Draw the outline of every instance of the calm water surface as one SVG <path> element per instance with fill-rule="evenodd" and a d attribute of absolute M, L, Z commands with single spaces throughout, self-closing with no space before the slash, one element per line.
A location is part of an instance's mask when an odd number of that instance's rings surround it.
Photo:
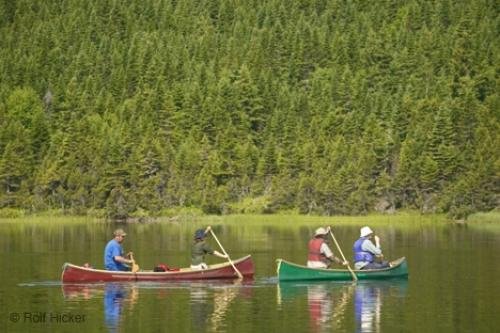
<path fill-rule="evenodd" d="M 84 224 L 0 224 L 0 332 L 186 332 L 498 332 L 500 323 L 500 270 L 498 260 L 500 234 L 494 232 L 453 225 L 438 226 L 414 224 L 410 227 L 397 227 L 393 225 L 378 225 L 373 227 L 382 240 L 384 252 L 388 258 L 407 256 L 410 274 L 407 280 L 350 283 L 346 282 L 297 282 L 277 283 L 275 258 L 282 258 L 299 263 L 305 263 L 307 241 L 317 226 L 281 227 L 272 224 L 246 225 L 213 225 L 218 238 L 233 259 L 252 253 L 256 269 L 254 280 L 188 283 L 142 283 L 75 285 L 64 285 L 59 282 L 62 264 L 66 262 L 81 264 L 88 262 L 97 267 L 102 267 L 102 251 L 116 225 L 90 223 Z M 124 226 L 129 235 L 123 245 L 126 251 L 133 250 L 141 268 L 150 269 L 157 263 L 166 263 L 171 266 L 184 267 L 189 264 L 189 252 L 192 234 L 198 226 L 187 224 L 165 224 L 133 224 Z M 336 236 L 345 254 L 351 256 L 352 242 L 357 238 L 360 225 L 335 226 Z M 220 262 L 218 258 L 210 258 L 209 263 Z M 217 245 L 213 239 L 208 239 L 215 249 Z"/>

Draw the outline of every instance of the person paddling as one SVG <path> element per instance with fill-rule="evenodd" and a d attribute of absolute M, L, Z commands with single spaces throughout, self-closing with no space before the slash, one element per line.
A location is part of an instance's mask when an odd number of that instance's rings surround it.
<path fill-rule="evenodd" d="M 104 265 L 106 270 L 115 271 L 130 271 L 131 267 L 127 265 L 135 263 L 130 257 L 134 254 L 130 251 L 125 257 L 121 243 L 124 241 L 126 234 L 123 229 L 120 228 L 115 230 L 113 234 L 114 238 L 109 241 L 106 246 L 104 252 Z"/>
<path fill-rule="evenodd" d="M 329 233 L 330 229 L 329 227 L 325 228 L 321 227 L 315 230 L 314 237 L 309 241 L 308 246 L 309 251 L 308 256 L 307 266 L 311 268 L 328 268 L 333 261 L 339 264 L 344 265 L 348 265 L 348 261 L 344 261 L 339 258 L 335 256 L 327 244 L 325 240 L 327 234 Z"/>
<path fill-rule="evenodd" d="M 217 256 L 217 257 L 226 259 L 228 256 L 217 251 L 212 249 L 210 245 L 205 241 L 205 237 L 211 229 L 209 225 L 206 230 L 200 229 L 196 230 L 194 237 L 194 241 L 192 246 L 191 255 L 191 269 L 207 269 L 208 265 L 204 262 L 205 260 L 205 255 L 208 254 Z"/>
<path fill-rule="evenodd" d="M 387 261 L 383 261 L 383 256 L 380 244 L 380 240 L 378 236 L 374 235 L 374 234 L 370 227 L 365 226 L 360 229 L 360 238 L 356 240 L 353 246 L 354 258 L 354 265 L 355 269 L 359 270 L 364 269 L 378 269 L 390 267 L 390 265 Z M 372 239 L 376 240 L 374 245 Z"/>

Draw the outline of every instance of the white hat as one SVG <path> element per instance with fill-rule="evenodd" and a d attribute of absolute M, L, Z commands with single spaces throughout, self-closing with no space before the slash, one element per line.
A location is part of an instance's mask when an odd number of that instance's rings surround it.
<path fill-rule="evenodd" d="M 367 226 L 360 228 L 360 237 L 365 237 L 373 233 L 374 232 L 370 229 L 371 228 Z"/>
<path fill-rule="evenodd" d="M 319 229 L 318 227 L 315 231 L 315 235 L 314 236 L 322 235 L 326 235 L 328 232 L 325 228 L 321 227 Z"/>

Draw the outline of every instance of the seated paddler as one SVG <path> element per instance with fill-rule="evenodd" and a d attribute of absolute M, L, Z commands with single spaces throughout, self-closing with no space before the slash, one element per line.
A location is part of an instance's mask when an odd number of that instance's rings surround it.
<path fill-rule="evenodd" d="M 308 255 L 307 266 L 311 268 L 329 268 L 333 262 L 343 265 L 348 265 L 348 262 L 342 260 L 334 255 L 332 251 L 328 245 L 326 241 L 326 237 L 330 231 L 330 227 L 325 228 L 321 227 L 316 229 L 313 238 L 309 241 L 308 246 Z"/>
<path fill-rule="evenodd" d="M 120 228 L 115 230 L 113 234 L 114 238 L 109 241 L 106 246 L 104 252 L 104 265 L 106 270 L 115 271 L 131 271 L 131 266 L 134 262 L 131 256 L 133 255 L 131 251 L 126 255 L 124 255 L 122 244 L 126 236 L 127 235 L 123 229 Z"/>
<path fill-rule="evenodd" d="M 227 256 L 217 251 L 212 249 L 210 245 L 205 240 L 206 236 L 211 229 L 209 225 L 206 230 L 200 229 L 196 230 L 194 237 L 194 241 L 192 246 L 191 255 L 191 269 L 206 269 L 209 267 L 205 262 L 205 255 L 209 254 L 214 255 L 221 258 L 227 258 Z"/>
<path fill-rule="evenodd" d="M 356 240 L 353 246 L 354 258 L 354 265 L 355 269 L 359 270 L 364 269 L 378 269 L 390 267 L 389 263 L 383 260 L 383 255 L 382 250 L 380 244 L 380 238 L 374 234 L 370 227 L 366 226 L 360 229 L 360 238 Z M 372 241 L 372 238 L 375 242 L 375 245 Z"/>

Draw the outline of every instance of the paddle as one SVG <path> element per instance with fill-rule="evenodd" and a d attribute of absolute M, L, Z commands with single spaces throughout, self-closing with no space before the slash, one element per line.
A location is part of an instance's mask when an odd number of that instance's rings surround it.
<path fill-rule="evenodd" d="M 236 267 L 223 247 L 217 238 L 215 234 L 211 228 L 209 230 L 221 249 L 224 254 L 226 255 L 229 262 L 237 274 L 240 279 L 244 278 L 243 277 L 243 276 L 239 270 Z"/>
<path fill-rule="evenodd" d="M 132 272 L 134 273 L 138 272 L 140 268 L 139 265 L 137 265 L 134 258 L 132 253 L 130 253 L 129 258 L 130 256 L 130 260 L 132 260 Z"/>
<path fill-rule="evenodd" d="M 337 249 L 338 249 L 341 256 L 345 263 L 347 261 L 336 239 L 330 227 L 329 233 L 333 239 L 333 240 L 336 245 Z M 354 272 L 351 268 L 349 264 L 348 263 L 347 267 L 352 276 L 354 281 L 358 281 L 358 279 Z"/>

